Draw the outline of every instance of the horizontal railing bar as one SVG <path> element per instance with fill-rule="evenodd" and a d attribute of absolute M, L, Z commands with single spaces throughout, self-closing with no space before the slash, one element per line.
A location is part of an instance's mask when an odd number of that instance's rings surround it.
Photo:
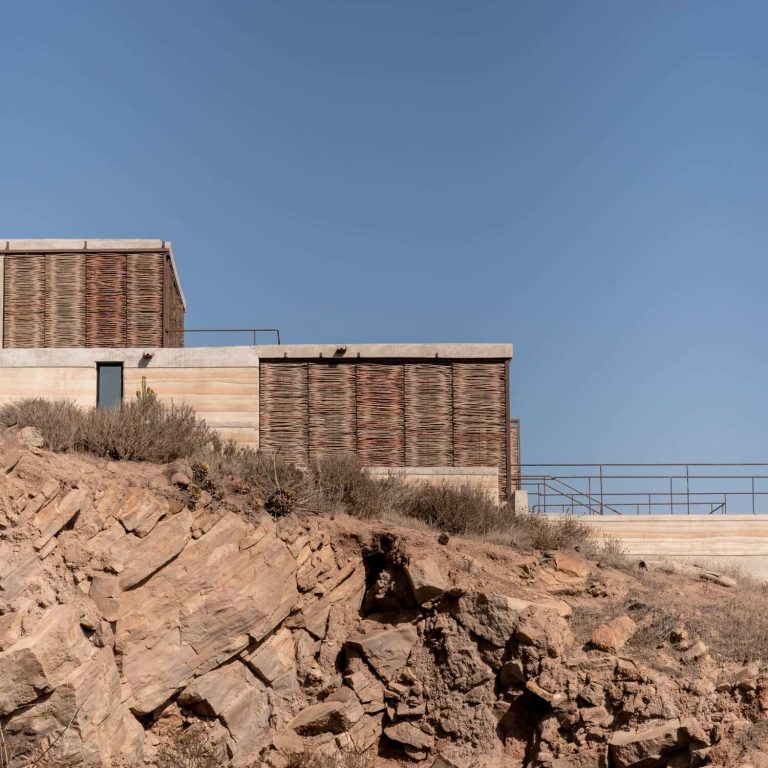
<path fill-rule="evenodd" d="M 615 492 L 611 493 L 605 492 L 601 496 L 619 498 L 623 497 L 634 498 L 639 497 L 645 499 L 646 505 L 649 495 L 656 498 L 656 496 L 668 499 L 672 497 L 714 496 L 722 499 L 723 495 L 732 496 L 768 496 L 768 491 L 756 491 L 754 494 L 749 491 L 721 491 L 708 492 L 704 491 L 691 491 L 687 493 L 684 491 L 676 491 L 672 493 L 660 491 L 641 491 L 621 493 Z M 581 491 L 574 491 L 566 493 L 560 493 L 559 491 L 552 489 L 554 495 L 573 496 L 588 498 L 588 493 Z M 592 502 L 600 504 L 597 500 Z M 593 499 L 596 497 L 592 494 Z"/>
<path fill-rule="evenodd" d="M 606 468 L 615 467 L 675 467 L 698 466 L 702 467 L 727 466 L 764 466 L 768 467 L 768 462 L 715 462 L 711 463 L 701 462 L 650 463 L 640 463 L 522 463 L 518 465 L 521 467 L 593 467 L 597 468 L 602 467 Z"/>
<path fill-rule="evenodd" d="M 656 475 L 644 474 L 622 475 L 610 475 L 602 474 L 603 481 L 612 479 L 631 480 L 660 479 L 666 480 L 673 479 L 687 479 L 692 480 L 697 479 L 701 480 L 706 479 L 725 479 L 738 480 L 763 479 L 768 480 L 768 475 L 716 475 L 712 474 L 702 475 Z M 520 475 L 520 479 L 537 480 L 551 480 L 566 479 L 570 480 L 577 479 L 585 480 L 592 479 L 600 479 L 601 475 L 527 475 Z"/>
<path fill-rule="evenodd" d="M 277 345 L 281 344 L 281 337 L 279 328 L 185 328 L 169 331 L 170 334 L 182 335 L 189 333 L 248 333 L 254 335 L 254 346 L 255 344 L 255 333 L 275 333 L 277 338 Z"/>

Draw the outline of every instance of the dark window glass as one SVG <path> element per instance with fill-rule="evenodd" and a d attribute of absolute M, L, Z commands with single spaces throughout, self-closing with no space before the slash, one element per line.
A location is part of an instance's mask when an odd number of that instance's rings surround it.
<path fill-rule="evenodd" d="M 97 366 L 97 406 L 100 408 L 113 408 L 119 406 L 122 400 L 123 394 L 123 367 L 122 363 L 99 363 Z"/>

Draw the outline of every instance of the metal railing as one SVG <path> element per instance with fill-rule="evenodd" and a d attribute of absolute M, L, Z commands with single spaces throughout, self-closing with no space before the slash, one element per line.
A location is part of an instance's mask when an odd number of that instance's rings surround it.
<path fill-rule="evenodd" d="M 257 344 L 257 334 L 264 333 L 275 334 L 277 345 L 281 344 L 280 330 L 277 328 L 198 328 L 190 329 L 186 328 L 182 331 L 169 331 L 172 337 L 183 334 L 185 342 L 187 334 L 248 334 L 251 338 L 253 347 Z"/>
<path fill-rule="evenodd" d="M 627 463 L 571 464 L 521 464 L 520 487 L 528 492 L 530 509 L 537 512 L 548 513 L 617 515 L 658 514 L 768 514 L 768 463 L 690 463 L 631 464 Z"/>

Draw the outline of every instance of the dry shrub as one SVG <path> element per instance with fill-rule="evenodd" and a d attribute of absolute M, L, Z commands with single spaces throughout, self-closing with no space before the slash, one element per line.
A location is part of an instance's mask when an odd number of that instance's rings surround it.
<path fill-rule="evenodd" d="M 124 403 L 116 409 L 83 409 L 67 400 L 24 399 L 0 408 L 0 422 L 6 426 L 35 427 L 40 431 L 48 448 L 55 451 L 79 450 L 115 460 L 155 461 L 163 463 L 191 455 L 212 438 L 206 423 L 198 419 L 192 408 L 186 405 L 164 404 L 152 396 Z"/>
<path fill-rule="evenodd" d="M 326 755 L 318 753 L 300 753 L 292 754 L 287 761 L 286 768 L 369 768 L 373 765 L 374 751 L 370 750 L 364 751 L 351 750 L 339 752 L 332 755 Z"/>
<path fill-rule="evenodd" d="M 620 541 L 607 537 L 598 537 L 590 526 L 575 517 L 551 517 L 543 514 L 531 513 L 514 513 L 506 506 L 501 508 L 497 516 L 501 518 L 498 526 L 485 534 L 484 538 L 504 545 L 523 550 L 538 550 L 547 551 L 565 549 L 575 549 L 581 551 L 587 557 L 613 567 L 622 567 L 626 565 L 625 550 Z"/>
<path fill-rule="evenodd" d="M 83 419 L 83 411 L 71 401 L 63 400 L 48 400 L 40 398 L 28 398 L 4 405 L 0 409 L 0 423 L 7 427 L 16 425 L 22 428 L 29 426 L 36 427 L 41 433 L 49 450 L 58 452 L 71 450 L 76 446 Z"/>
<path fill-rule="evenodd" d="M 312 488 L 311 505 L 314 511 L 325 513 L 340 511 L 362 518 L 379 518 L 396 512 L 402 509 L 411 495 L 411 489 L 398 477 L 374 478 L 365 469 L 357 455 L 349 453 L 342 453 L 313 461 L 309 469 L 308 478 Z"/>
<path fill-rule="evenodd" d="M 230 762 L 226 756 L 222 747 L 215 745 L 210 736 L 201 729 L 193 726 L 186 729 L 175 732 L 172 737 L 161 743 L 157 753 L 156 768 L 228 768 Z"/>
<path fill-rule="evenodd" d="M 402 511 L 407 516 L 425 522 L 431 527 L 452 534 L 484 535 L 490 533 L 511 522 L 508 510 L 495 504 L 485 493 L 467 485 L 454 488 L 442 485 L 423 485 L 413 486 Z"/>

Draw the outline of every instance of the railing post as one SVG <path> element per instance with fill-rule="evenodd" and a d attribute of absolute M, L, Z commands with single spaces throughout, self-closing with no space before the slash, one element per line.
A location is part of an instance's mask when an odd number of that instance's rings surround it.
<path fill-rule="evenodd" d="M 650 516 L 652 512 L 651 509 L 651 495 L 649 492 L 648 497 L 648 513 Z"/>
<path fill-rule="evenodd" d="M 669 480 L 670 484 L 670 514 L 674 516 L 674 505 L 673 482 L 673 478 L 670 476 Z"/>
<path fill-rule="evenodd" d="M 592 499 L 591 488 L 591 475 L 588 475 L 587 480 L 588 478 L 588 499 L 589 513 L 593 515 L 593 510 L 591 504 Z"/>
<path fill-rule="evenodd" d="M 603 466 L 599 465 L 600 494 L 600 514 L 604 514 L 604 509 L 603 486 Z"/>
<path fill-rule="evenodd" d="M 752 510 L 752 514 L 754 515 L 756 514 L 755 505 L 755 479 L 753 475 L 751 478 L 751 488 Z"/>
<path fill-rule="evenodd" d="M 687 510 L 687 514 L 690 515 L 690 500 L 689 477 L 689 465 L 686 464 L 686 496 Z"/>

